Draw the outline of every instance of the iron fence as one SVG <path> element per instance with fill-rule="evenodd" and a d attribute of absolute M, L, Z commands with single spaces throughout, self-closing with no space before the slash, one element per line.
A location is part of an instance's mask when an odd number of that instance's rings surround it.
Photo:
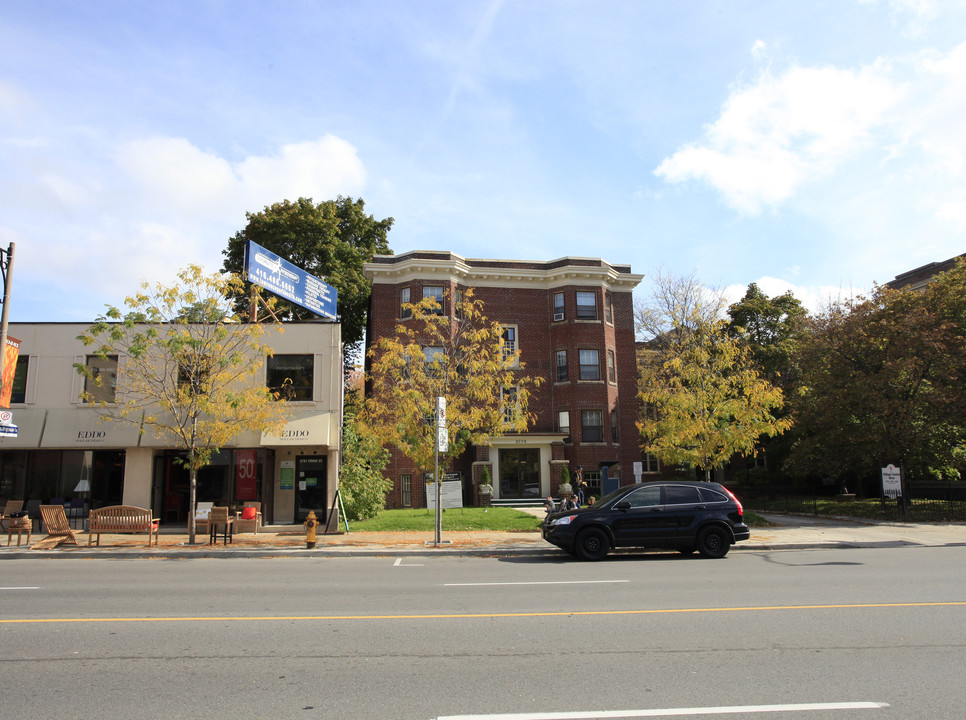
<path fill-rule="evenodd" d="M 830 494 L 824 486 L 793 486 L 785 485 L 732 487 L 746 508 L 762 512 L 814 515 L 834 515 L 895 521 L 922 522 L 966 522 L 966 485 L 928 485 L 909 483 L 905 500 L 879 497 L 857 498 L 853 495 L 842 495 Z"/>

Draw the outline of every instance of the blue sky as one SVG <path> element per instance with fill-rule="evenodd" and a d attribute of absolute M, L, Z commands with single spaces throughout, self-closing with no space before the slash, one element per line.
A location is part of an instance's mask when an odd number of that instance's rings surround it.
<path fill-rule="evenodd" d="M 425 0 L 136 2 L 4 0 L 0 16 L 0 247 L 16 242 L 10 315 L 13 321 L 88 321 L 135 290 L 141 280 L 172 282 L 177 269 L 193 261 L 217 271 L 227 239 L 245 225 L 245 213 L 283 199 L 363 197 L 371 214 L 396 218 L 389 240 L 394 252 L 442 248 L 469 257 L 551 260 L 566 255 L 600 257 L 644 274 L 690 274 L 737 297 L 751 281 L 772 295 L 790 289 L 813 309 L 831 295 L 866 291 L 908 269 L 966 252 L 966 2 L 959 0 L 693 0 Z"/>

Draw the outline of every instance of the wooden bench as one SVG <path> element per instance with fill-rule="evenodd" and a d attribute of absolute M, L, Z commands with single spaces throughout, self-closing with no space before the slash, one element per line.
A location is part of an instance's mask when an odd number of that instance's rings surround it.
<path fill-rule="evenodd" d="M 90 546 L 94 535 L 97 534 L 97 546 L 99 546 L 101 533 L 111 534 L 126 533 L 149 533 L 149 548 L 152 544 L 152 534 L 154 538 L 154 544 L 158 545 L 159 518 L 152 518 L 152 510 L 128 505 L 118 505 L 99 508 L 90 511 L 89 518 L 89 527 L 88 546 Z"/>

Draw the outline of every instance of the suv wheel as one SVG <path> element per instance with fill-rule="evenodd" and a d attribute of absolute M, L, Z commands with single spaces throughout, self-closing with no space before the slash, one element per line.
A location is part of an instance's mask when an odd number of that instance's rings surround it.
<path fill-rule="evenodd" d="M 595 528 L 590 528 L 583 531 L 578 535 L 575 548 L 577 556 L 583 560 L 594 561 L 602 559 L 610 549 L 609 541 L 606 535 L 602 530 Z"/>
<path fill-rule="evenodd" d="M 721 528 L 712 526 L 702 530 L 698 537 L 698 550 L 703 557 L 710 558 L 723 558 L 728 552 L 731 544 L 725 531 Z"/>

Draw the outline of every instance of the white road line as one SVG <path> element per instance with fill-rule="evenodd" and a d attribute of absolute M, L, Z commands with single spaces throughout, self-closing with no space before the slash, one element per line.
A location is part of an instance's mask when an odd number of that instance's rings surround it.
<path fill-rule="evenodd" d="M 424 564 L 406 563 L 405 564 L 402 562 L 402 558 L 397 558 L 393 566 L 396 567 L 420 567 Z"/>
<path fill-rule="evenodd" d="M 454 587 L 465 586 L 493 586 L 516 585 L 551 585 L 574 584 L 592 584 L 625 583 L 630 581 L 626 580 L 586 580 L 564 581 L 536 581 L 514 582 L 482 582 L 460 583 L 445 583 L 444 586 L 450 586 Z"/>
<path fill-rule="evenodd" d="M 760 713 L 880 709 L 889 708 L 889 703 L 871 702 L 843 702 L 839 703 L 819 703 L 706 707 L 603 711 L 553 712 L 440 716 L 434 720 L 599 720 L 613 718 L 633 718 L 735 714 L 742 713 Z"/>
<path fill-rule="evenodd" d="M 41 588 L 38 586 L 29 586 L 15 587 L 0 587 L 0 590 L 37 590 Z"/>

